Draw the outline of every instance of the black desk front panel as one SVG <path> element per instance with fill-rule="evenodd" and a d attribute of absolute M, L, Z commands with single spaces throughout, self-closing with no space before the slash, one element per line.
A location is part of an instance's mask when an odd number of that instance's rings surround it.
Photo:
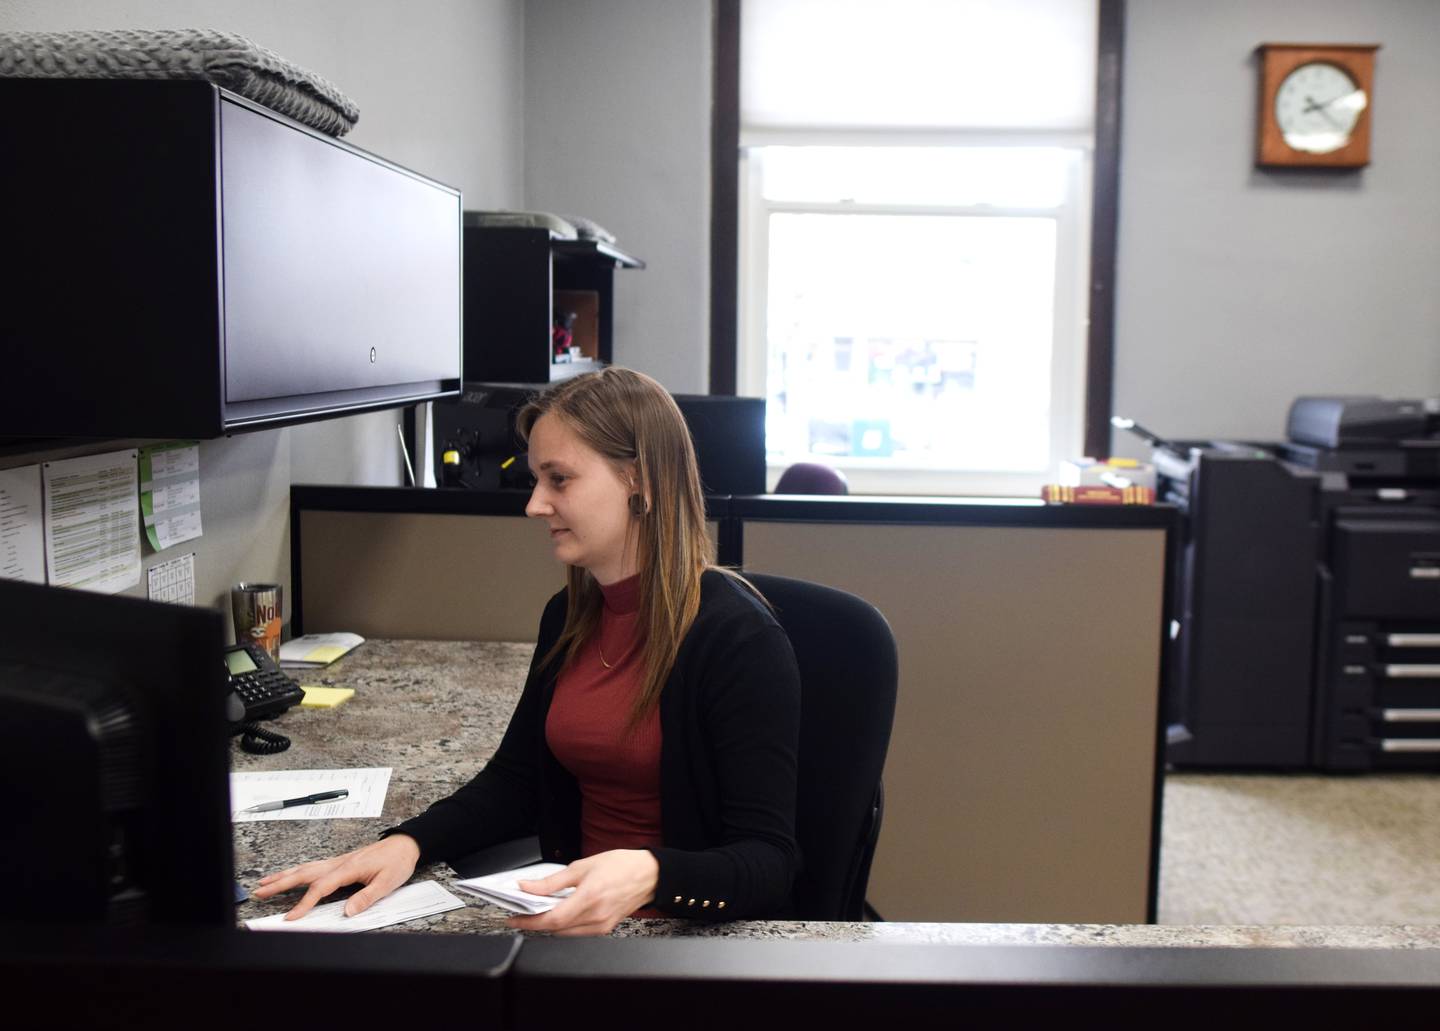
<path fill-rule="evenodd" d="M 4 989 L 4 1026 L 18 1028 L 121 1028 L 261 1031 L 371 1028 L 464 1016 L 466 1028 L 508 1027 L 506 977 L 521 944 L 520 935 L 416 935 L 381 932 L 345 934 L 152 927 L 126 931 L 58 924 L 43 926 L 0 925 L 0 984 Z"/>
<path fill-rule="evenodd" d="M 151 931 L 142 939 L 60 926 L 34 927 L 0 926 L 0 984 L 4 984 L 7 1027 L 266 1029 L 365 1028 L 388 1024 L 498 1028 L 576 1027 L 618 1024 L 730 1029 L 771 1025 L 894 1028 L 901 1021 L 950 1026 L 981 1016 L 1019 1026 L 1038 1017 L 1131 1027 L 1184 1013 L 1187 1022 L 1231 1023 L 1238 1014 L 1293 1026 L 1409 1016 L 1440 1004 L 1440 962 L 1427 950 L 1134 948 L 1103 946 L 985 946 L 685 938 L 577 939 L 506 936 Z"/>

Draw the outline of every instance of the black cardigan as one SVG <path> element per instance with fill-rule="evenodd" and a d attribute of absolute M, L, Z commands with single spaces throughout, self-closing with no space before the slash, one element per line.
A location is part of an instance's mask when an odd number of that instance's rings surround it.
<path fill-rule="evenodd" d="M 712 920 L 781 917 L 790 911 L 792 885 L 800 860 L 795 835 L 796 762 L 800 713 L 800 677 L 788 638 L 765 606 L 727 576 L 714 570 L 703 573 L 699 613 L 685 638 L 659 700 L 662 735 L 660 774 L 662 846 L 651 850 L 660 864 L 654 907 L 673 915 Z M 558 662 L 544 669 L 539 664 L 563 629 L 567 595 L 561 590 L 546 605 L 528 678 L 506 733 L 493 758 L 467 785 L 395 829 L 419 842 L 422 862 L 457 858 L 491 844 L 538 833 L 544 859 L 567 863 L 580 857 L 580 794 L 577 782 L 554 757 L 545 740 L 544 727 L 554 689 Z"/>

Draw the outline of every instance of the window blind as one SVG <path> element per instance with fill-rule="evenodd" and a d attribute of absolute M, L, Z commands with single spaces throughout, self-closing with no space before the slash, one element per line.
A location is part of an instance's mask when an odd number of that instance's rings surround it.
<path fill-rule="evenodd" d="M 1097 0 L 743 0 L 741 15 L 741 129 L 910 129 L 1091 132 L 1094 118 L 1097 39 Z"/>

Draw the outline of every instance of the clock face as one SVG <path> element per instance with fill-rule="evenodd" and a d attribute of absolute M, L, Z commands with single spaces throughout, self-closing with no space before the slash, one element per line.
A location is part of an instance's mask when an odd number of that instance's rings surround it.
<path fill-rule="evenodd" d="M 1335 64 L 1317 61 L 1299 65 L 1285 77 L 1275 94 L 1275 117 L 1286 144 L 1295 150 L 1315 154 L 1327 154 L 1345 146 L 1367 104 L 1367 96 L 1347 72 Z"/>

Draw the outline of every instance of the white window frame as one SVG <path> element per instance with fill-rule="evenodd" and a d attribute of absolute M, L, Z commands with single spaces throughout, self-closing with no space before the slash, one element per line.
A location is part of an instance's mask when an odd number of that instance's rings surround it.
<path fill-rule="evenodd" d="M 1085 132 L 919 132 L 807 130 L 746 130 L 741 138 L 739 253 L 740 320 L 737 353 L 737 386 L 741 395 L 767 397 L 768 225 L 772 213 L 804 212 L 989 216 L 1043 215 L 1056 218 L 1056 260 L 1051 375 L 1051 466 L 1043 472 L 999 472 L 890 468 L 891 460 L 844 457 L 822 459 L 845 472 L 853 493 L 906 495 L 1037 496 L 1043 484 L 1056 481 L 1062 460 L 1079 457 L 1082 449 L 1088 319 L 1090 230 L 1092 222 L 1093 136 Z M 1055 208 L 834 203 L 803 203 L 767 200 L 763 195 L 762 171 L 751 151 L 764 146 L 808 146 L 865 147 L 904 146 L 986 147 L 1060 147 L 1080 153 L 1067 175 L 1064 200 Z M 786 466 L 782 463 L 767 467 L 767 489 L 771 490 Z"/>

